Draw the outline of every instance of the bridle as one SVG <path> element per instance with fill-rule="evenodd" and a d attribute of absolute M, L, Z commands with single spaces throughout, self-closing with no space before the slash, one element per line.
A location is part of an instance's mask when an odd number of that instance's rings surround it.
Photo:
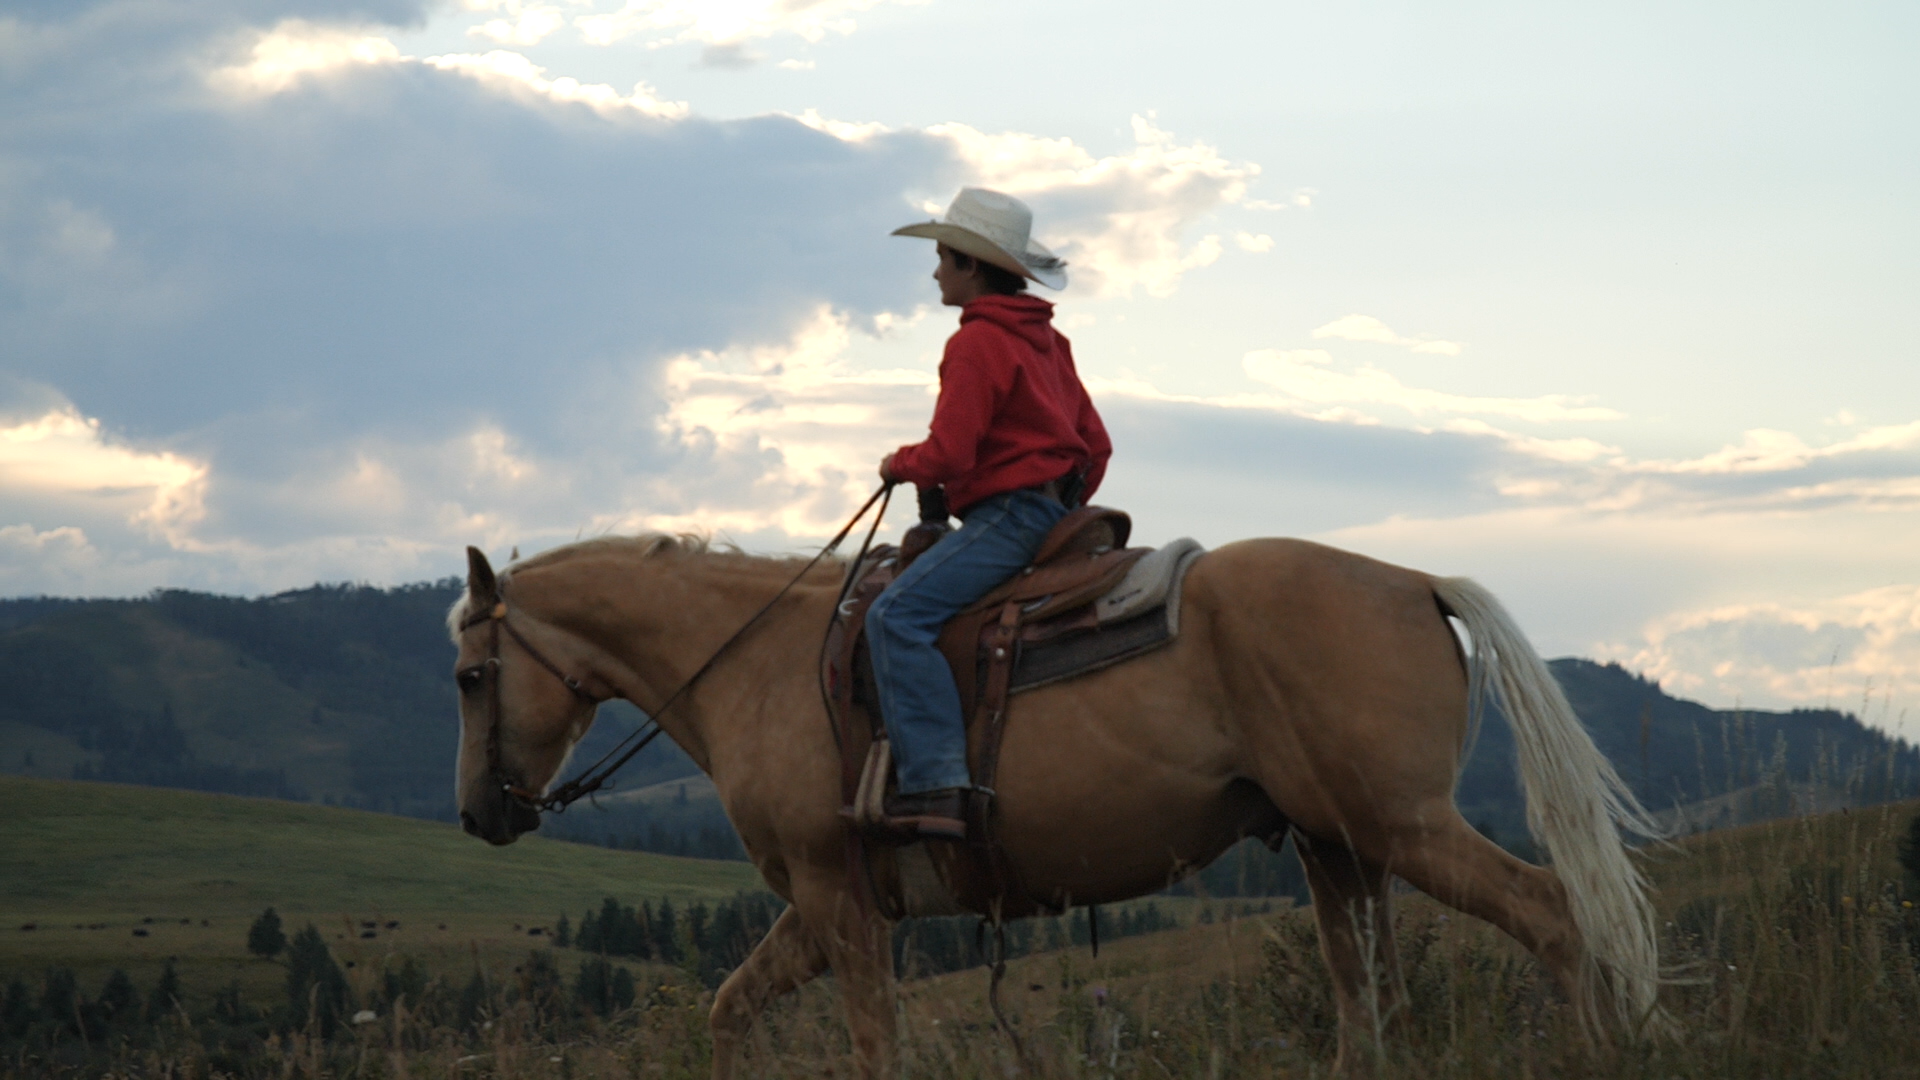
<path fill-rule="evenodd" d="M 545 656 L 508 619 L 504 577 L 496 587 L 496 602 L 484 612 L 468 616 L 458 626 L 462 634 L 483 622 L 490 623 L 488 655 L 483 662 L 458 670 L 454 676 L 464 690 L 471 678 L 488 680 L 487 766 L 490 779 L 507 798 L 530 810 L 563 812 L 570 804 L 603 788 L 612 775 L 663 732 L 658 720 L 705 676 L 742 637 L 777 605 L 817 564 L 834 552 L 877 501 L 880 505 L 860 551 L 864 558 L 888 507 L 893 481 L 887 481 L 860 508 L 846 526 L 777 593 L 724 642 L 655 710 L 644 710 L 648 722 L 630 733 L 580 774 L 544 794 L 517 784 L 506 774 L 500 754 L 504 714 L 501 699 L 501 668 L 500 640 L 502 629 L 536 662 L 564 684 L 580 700 L 594 707 L 604 701 Z M 842 584 L 841 602 L 851 584 L 850 580 Z"/>
<path fill-rule="evenodd" d="M 490 780 L 508 797 L 536 810 L 543 809 L 541 794 L 514 783 L 505 773 L 500 750 L 503 715 L 501 696 L 501 635 L 502 629 L 538 664 L 556 677 L 580 700 L 595 707 L 602 701 L 588 691 L 581 681 L 567 674 L 539 650 L 509 621 L 506 601 L 502 595 L 489 610 L 467 618 L 458 626 L 462 633 L 483 622 L 490 623 L 488 655 L 484 661 L 455 672 L 456 680 L 464 689 L 470 679 L 485 679 L 488 684 L 487 764 Z"/>

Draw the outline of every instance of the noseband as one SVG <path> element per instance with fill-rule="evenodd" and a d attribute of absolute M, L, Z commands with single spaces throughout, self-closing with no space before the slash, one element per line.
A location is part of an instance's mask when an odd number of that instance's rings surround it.
<path fill-rule="evenodd" d="M 456 680 L 464 685 L 470 677 L 488 679 L 488 716 L 487 759 L 490 778 L 507 797 L 535 810 L 540 809 L 542 794 L 516 784 L 505 773 L 501 758 L 501 736 L 503 721 L 501 694 L 501 633 L 502 629 L 535 661 L 558 679 L 580 700 L 590 705 L 597 705 L 601 702 L 577 679 L 567 674 L 540 651 L 507 620 L 507 604 L 502 598 L 488 611 L 467 618 L 459 625 L 462 633 L 483 622 L 490 623 L 488 655 L 486 660 L 456 673 Z"/>
<path fill-rule="evenodd" d="M 596 706 L 602 701 L 546 657 L 507 620 L 507 607 L 503 597 L 485 613 L 470 616 L 459 625 L 461 633 L 483 622 L 491 622 L 488 658 L 481 663 L 455 672 L 463 686 L 469 677 L 490 679 L 489 698 L 488 765 L 490 778 L 506 796 L 530 810 L 562 812 L 568 805 L 603 788 L 615 772 L 663 732 L 658 719 L 689 692 L 748 631 L 773 610 L 813 568 L 834 552 L 876 503 L 880 506 L 860 551 L 863 558 L 886 512 L 894 482 L 889 480 L 866 501 L 842 529 L 785 586 L 720 645 L 657 709 L 647 710 L 648 723 L 627 736 L 575 778 L 544 794 L 516 784 L 503 771 L 500 748 L 503 714 L 500 685 L 500 632 L 503 628 L 526 653 L 560 681 L 580 700 Z M 853 584 L 850 574 L 842 586 L 840 601 Z"/>

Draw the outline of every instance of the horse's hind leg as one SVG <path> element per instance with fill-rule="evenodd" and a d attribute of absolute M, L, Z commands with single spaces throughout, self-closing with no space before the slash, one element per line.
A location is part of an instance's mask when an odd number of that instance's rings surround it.
<path fill-rule="evenodd" d="M 1362 1071 L 1360 1055 L 1379 1056 L 1388 1031 L 1404 1025 L 1404 990 L 1395 947 L 1389 874 L 1383 867 L 1367 861 L 1343 842 L 1308 838 L 1296 830 L 1294 836 L 1311 890 L 1324 955 L 1333 979 L 1338 1017 L 1338 1051 L 1335 1064 L 1336 1076 Z"/>
<path fill-rule="evenodd" d="M 788 906 L 742 964 L 723 983 L 716 994 L 709 1020 L 713 1046 L 713 1080 L 727 1080 L 733 1075 L 738 1056 L 754 1020 L 770 1001 L 794 989 L 820 974 L 827 967 L 827 956 L 817 940 L 804 926 L 796 908 Z"/>
<path fill-rule="evenodd" d="M 1583 968 L 1585 949 L 1563 885 L 1551 871 L 1521 861 L 1484 838 L 1449 806 L 1437 824 L 1410 828 L 1394 837 L 1392 871 L 1435 899 L 1496 925 L 1533 953 L 1557 981 L 1584 1022 L 1592 999 Z"/>

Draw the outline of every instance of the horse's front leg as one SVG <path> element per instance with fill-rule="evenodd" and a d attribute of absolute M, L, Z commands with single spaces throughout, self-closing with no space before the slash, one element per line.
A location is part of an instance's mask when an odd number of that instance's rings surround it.
<path fill-rule="evenodd" d="M 882 916 L 859 902 L 843 865 L 818 868 L 804 880 L 795 880 L 795 901 L 808 925 L 815 928 L 840 992 L 854 1051 L 854 1075 L 862 1080 L 878 1080 L 895 1076 L 897 1063 L 895 982 L 892 961 L 890 925 Z"/>
<path fill-rule="evenodd" d="M 1404 990 L 1395 941 L 1389 874 L 1379 865 L 1367 861 L 1344 843 L 1311 838 L 1295 831 L 1295 840 L 1310 888 L 1324 955 L 1333 979 L 1338 1017 L 1338 1046 L 1334 1070 L 1336 1076 L 1371 1076 L 1384 1059 L 1386 1035 L 1405 1028 Z"/>
<path fill-rule="evenodd" d="M 727 1080 L 734 1075 L 737 1058 L 752 1024 L 769 1002 L 818 976 L 827 967 L 827 955 L 817 936 L 809 931 L 796 908 L 789 906 L 744 961 L 727 979 L 717 991 L 709 1019 L 713 1048 L 713 1080 Z"/>

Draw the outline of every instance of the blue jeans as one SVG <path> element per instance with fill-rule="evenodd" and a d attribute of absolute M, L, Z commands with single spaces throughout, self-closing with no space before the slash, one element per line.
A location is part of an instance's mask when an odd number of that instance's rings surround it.
<path fill-rule="evenodd" d="M 936 643 L 944 625 L 951 617 L 1027 566 L 1052 527 L 1068 512 L 1060 503 L 1027 489 L 991 496 L 970 508 L 960 528 L 946 535 L 915 560 L 872 604 L 865 623 L 884 723 L 891 739 L 899 793 L 906 794 L 970 785 L 964 721 L 952 671 Z"/>

